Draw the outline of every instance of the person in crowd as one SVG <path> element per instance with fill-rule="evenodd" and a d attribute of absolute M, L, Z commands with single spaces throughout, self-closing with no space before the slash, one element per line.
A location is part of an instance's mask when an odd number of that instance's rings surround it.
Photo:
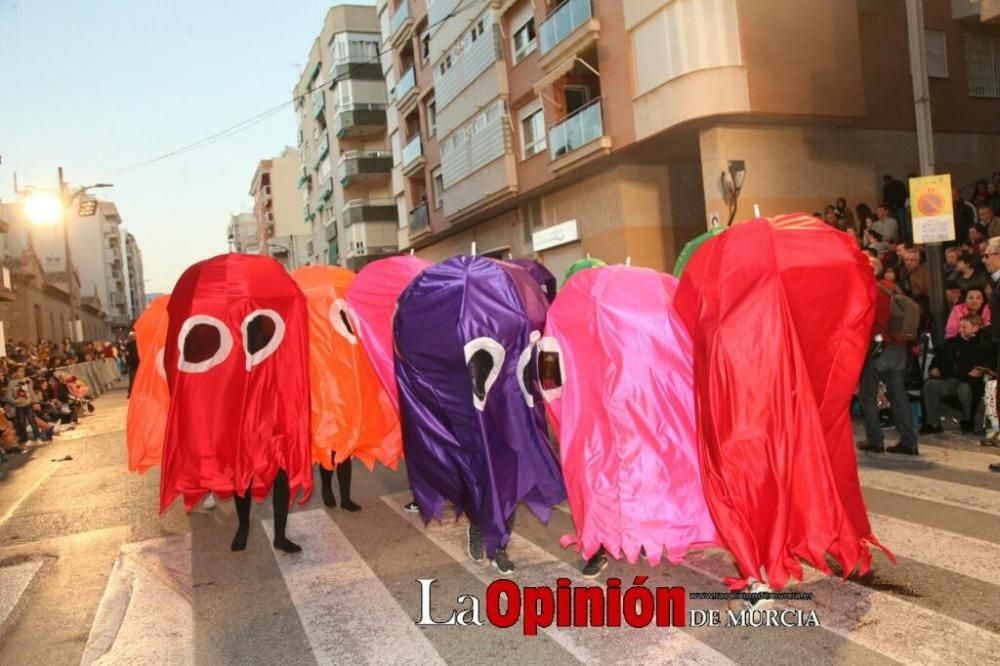
<path fill-rule="evenodd" d="M 908 191 L 906 185 L 901 181 L 894 178 L 890 175 L 886 174 L 883 178 L 883 200 L 888 206 L 891 211 L 895 211 L 904 207 L 908 197 Z"/>
<path fill-rule="evenodd" d="M 835 208 L 838 218 L 842 220 L 844 229 L 848 232 L 857 236 L 859 229 L 859 223 L 853 212 L 849 207 L 845 198 L 841 197 L 836 200 Z"/>
<path fill-rule="evenodd" d="M 990 238 L 984 257 L 986 269 L 990 275 L 992 290 L 989 303 L 992 312 L 1000 307 L 1000 289 L 997 288 L 1000 283 L 1000 237 Z M 1000 326 L 994 327 L 990 327 L 992 341 L 995 348 L 1000 349 Z M 989 466 L 990 471 L 1000 472 L 1000 463 L 994 463 Z"/>
<path fill-rule="evenodd" d="M 956 265 L 957 271 L 953 279 L 963 293 L 967 292 L 970 288 L 978 288 L 982 289 L 986 287 L 989 281 L 989 277 L 978 269 L 979 263 L 973 254 L 966 252 L 959 255 Z"/>
<path fill-rule="evenodd" d="M 962 302 L 963 293 L 961 289 L 954 280 L 947 280 L 944 285 L 946 306 L 950 315 L 951 311 Z"/>
<path fill-rule="evenodd" d="M 924 383 L 923 396 L 927 412 L 927 422 L 920 428 L 920 434 L 935 434 L 943 432 L 941 421 L 941 399 L 950 396 L 957 396 L 961 406 L 960 430 L 964 433 L 973 432 L 973 416 L 975 408 L 982 396 L 984 375 L 996 364 L 996 350 L 980 333 L 983 322 L 979 314 L 967 314 L 959 319 L 959 334 L 946 340 L 939 354 L 935 355 L 929 371 L 929 379 Z"/>
<path fill-rule="evenodd" d="M 957 261 L 961 254 L 961 250 L 956 246 L 948 246 L 944 252 L 944 258 L 943 277 L 945 281 L 953 280 L 957 272 Z"/>
<path fill-rule="evenodd" d="M 885 241 L 892 243 L 900 241 L 899 225 L 896 219 L 891 216 L 889 202 L 884 202 L 877 207 L 876 212 L 877 220 L 873 223 L 872 228 L 876 231 L 881 234 Z"/>
<path fill-rule="evenodd" d="M 15 413 L 15 426 L 20 444 L 35 444 L 40 439 L 41 434 L 33 413 L 32 406 L 36 400 L 31 379 L 26 376 L 26 369 L 24 365 L 19 365 L 15 368 L 13 376 L 7 384 L 7 400 L 13 406 Z M 32 429 L 30 439 L 28 433 L 28 428 Z"/>
<path fill-rule="evenodd" d="M 991 181 L 987 186 L 988 194 L 987 203 L 996 216 L 1000 216 L 1000 185 Z"/>
<path fill-rule="evenodd" d="M 979 225 L 986 229 L 986 234 L 988 238 L 1000 236 L 1000 218 L 995 215 L 991 206 L 987 204 L 979 205 L 978 212 L 978 217 Z"/>
<path fill-rule="evenodd" d="M 890 247 L 879 232 L 873 229 L 869 229 L 864 232 L 865 243 L 865 247 L 873 249 L 878 253 L 878 257 L 881 258 L 890 251 Z"/>
<path fill-rule="evenodd" d="M 975 186 L 971 201 L 977 208 L 983 205 L 988 205 L 990 195 L 988 187 L 989 183 L 987 180 L 978 180 Z"/>
<path fill-rule="evenodd" d="M 922 254 L 918 249 L 909 249 L 903 253 L 904 274 L 900 284 L 908 295 L 919 302 L 929 301 L 929 278 Z"/>
<path fill-rule="evenodd" d="M 907 342 L 893 339 L 889 332 L 889 316 L 891 296 L 900 288 L 883 276 L 876 290 L 876 311 L 871 347 L 862 372 L 859 395 L 863 415 L 866 440 L 857 443 L 858 450 L 876 453 L 885 452 L 918 455 L 918 436 L 913 424 L 909 400 L 905 387 L 905 381 L 908 359 Z M 901 440 L 887 450 L 884 445 L 884 437 L 879 418 L 878 397 L 880 381 L 885 384 L 896 428 Z"/>
<path fill-rule="evenodd" d="M 960 320 L 967 315 L 977 315 L 981 317 L 980 328 L 990 325 L 991 317 L 990 307 L 987 302 L 984 289 L 977 287 L 973 287 L 965 291 L 961 301 L 950 312 L 945 331 L 945 339 L 959 336 Z"/>
<path fill-rule="evenodd" d="M 969 230 L 977 222 L 977 212 L 976 208 L 964 199 L 959 188 L 952 188 L 952 194 L 956 239 L 961 240 L 967 239 Z"/>
<path fill-rule="evenodd" d="M 129 378 L 127 396 L 130 397 L 133 383 L 138 369 L 140 360 L 137 345 L 135 331 L 131 331 L 129 334 L 125 352 Z"/>
<path fill-rule="evenodd" d="M 981 256 L 980 245 L 987 240 L 986 232 L 985 228 L 978 224 L 978 222 L 969 229 L 967 242 L 966 244 L 969 249 L 969 251 Z"/>

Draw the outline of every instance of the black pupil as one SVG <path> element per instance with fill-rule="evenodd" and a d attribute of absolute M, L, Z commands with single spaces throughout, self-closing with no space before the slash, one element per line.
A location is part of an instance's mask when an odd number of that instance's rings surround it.
<path fill-rule="evenodd" d="M 184 359 L 189 363 L 199 363 L 211 359 L 218 351 L 221 345 L 221 338 L 219 330 L 215 327 L 207 324 L 198 324 L 193 327 L 185 338 L 183 352 Z"/>
<path fill-rule="evenodd" d="M 559 362 L 559 356 L 558 352 L 543 352 L 539 353 L 538 365 L 539 369 L 539 377 L 542 388 L 547 391 L 561 387 L 563 382 Z"/>
<path fill-rule="evenodd" d="M 468 368 L 473 385 L 475 395 L 481 400 L 485 399 L 486 393 L 486 381 L 494 365 L 493 357 L 485 350 L 480 349 L 473 354 L 468 364 Z"/>
<path fill-rule="evenodd" d="M 250 353 L 254 354 L 264 349 L 275 335 L 275 323 L 272 318 L 262 315 L 258 315 L 251 320 L 247 327 L 247 348 Z"/>
<path fill-rule="evenodd" d="M 346 329 L 350 335 L 354 335 L 353 327 L 352 327 L 348 318 L 345 311 L 341 309 L 340 313 L 340 317 Z"/>

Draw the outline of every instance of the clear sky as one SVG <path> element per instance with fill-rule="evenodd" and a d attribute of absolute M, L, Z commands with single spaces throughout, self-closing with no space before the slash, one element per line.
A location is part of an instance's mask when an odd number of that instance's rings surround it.
<path fill-rule="evenodd" d="M 227 250 L 226 229 L 231 213 L 250 210 L 249 185 L 258 161 L 278 154 L 285 145 L 296 145 L 296 120 L 291 106 L 243 132 L 210 145 L 125 174 L 122 169 L 205 138 L 291 99 L 291 93 L 329 7 L 335 4 L 375 4 L 371 1 L 271 0 L 0 0 L 0 200 L 13 200 L 13 173 L 17 173 L 19 185 L 54 186 L 57 166 L 64 166 L 66 179 L 75 186 L 107 180 L 115 189 L 96 191 L 118 204 L 125 227 L 135 235 L 143 254 L 147 292 L 168 292 L 185 267 L 197 261 Z"/>

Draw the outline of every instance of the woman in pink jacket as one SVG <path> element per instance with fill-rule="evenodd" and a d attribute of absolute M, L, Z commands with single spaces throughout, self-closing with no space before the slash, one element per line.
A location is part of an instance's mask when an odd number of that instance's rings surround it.
<path fill-rule="evenodd" d="M 991 313 L 983 290 L 977 287 L 970 287 L 965 293 L 963 300 L 952 308 L 946 326 L 946 339 L 958 335 L 960 318 L 968 314 L 979 314 L 982 318 L 985 326 L 990 325 Z"/>

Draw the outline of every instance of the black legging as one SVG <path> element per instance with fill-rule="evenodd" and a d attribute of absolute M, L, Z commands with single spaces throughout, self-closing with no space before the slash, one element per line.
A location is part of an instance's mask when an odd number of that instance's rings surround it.
<path fill-rule="evenodd" d="M 280 469 L 273 482 L 272 497 L 274 520 L 274 547 L 287 552 L 298 552 L 301 548 L 286 538 L 285 533 L 289 508 L 289 500 L 290 492 L 288 478 L 285 470 Z M 234 501 L 239 522 L 238 529 L 232 543 L 232 551 L 245 550 L 250 526 L 250 513 L 252 502 L 252 482 L 243 496 L 234 495 Z"/>
<path fill-rule="evenodd" d="M 336 466 L 336 472 L 341 498 L 341 507 L 349 511 L 359 511 L 361 507 L 353 502 L 350 497 L 351 493 L 352 463 L 350 458 Z M 321 488 L 324 504 L 329 507 L 336 507 L 336 501 L 332 489 L 332 479 L 334 472 L 320 465 Z"/>

